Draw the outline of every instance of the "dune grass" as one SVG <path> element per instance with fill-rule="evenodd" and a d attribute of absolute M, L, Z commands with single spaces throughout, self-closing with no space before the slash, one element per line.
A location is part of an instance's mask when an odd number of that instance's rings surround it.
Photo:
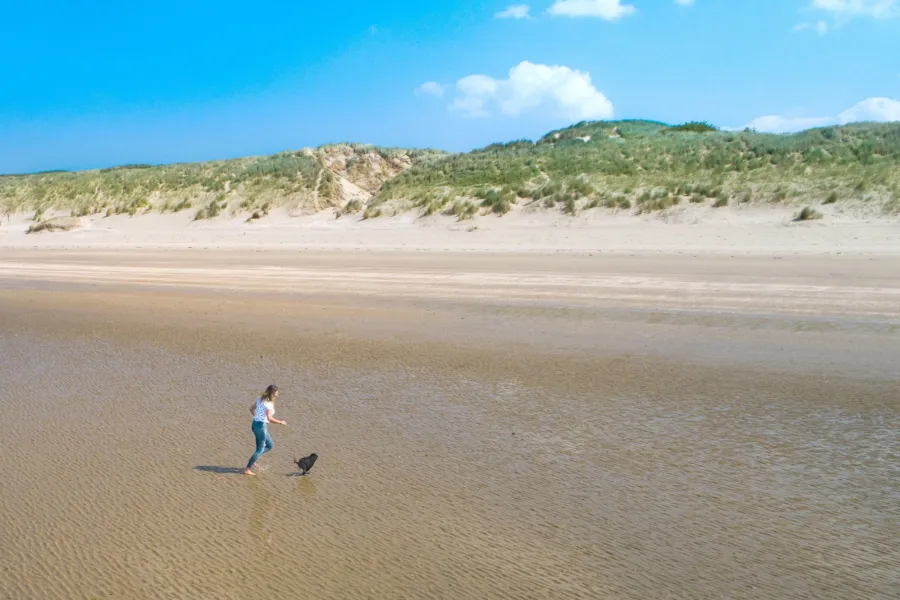
<path fill-rule="evenodd" d="M 26 233 L 30 234 L 45 231 L 51 232 L 58 231 L 70 231 L 76 229 L 80 226 L 80 220 L 76 217 L 57 217 L 37 222 L 29 226 Z"/>
<path fill-rule="evenodd" d="M 365 185 L 380 184 L 383 179 L 411 165 L 444 154 L 437 151 L 390 149 L 354 144 L 322 146 L 318 149 L 284 152 L 269 156 L 243 158 L 230 160 L 155 166 L 147 165 L 125 165 L 111 168 L 76 172 L 56 171 L 25 175 L 0 175 L 0 208 L 8 212 L 29 211 L 45 212 L 50 209 L 70 211 L 73 216 L 128 214 L 135 215 L 152 210 L 163 212 L 178 212 L 199 206 L 194 215 L 199 219 L 213 218 L 226 210 L 251 213 L 265 206 L 287 206 L 310 205 L 320 209 L 340 205 L 343 200 L 338 176 L 365 178 Z"/>
<path fill-rule="evenodd" d="M 823 214 L 809 206 L 806 206 L 795 216 L 794 221 L 801 222 L 803 221 L 818 220 L 823 218 Z"/>
<path fill-rule="evenodd" d="M 423 217 L 442 213 L 466 220 L 478 214 L 504 215 L 518 205 L 527 210 L 555 210 L 572 215 L 588 210 L 626 210 L 644 214 L 692 204 L 720 208 L 755 204 L 797 207 L 840 203 L 841 210 L 861 204 L 891 214 L 900 213 L 900 124 L 864 123 L 814 129 L 787 135 L 722 131 L 702 121 L 673 126 L 653 121 L 582 122 L 550 133 L 536 141 L 522 140 L 492 145 L 467 153 L 450 154 L 431 150 L 386 149 L 356 144 L 342 144 L 259 157 L 165 166 L 132 165 L 89 171 L 0 176 L 0 208 L 6 212 L 35 210 L 36 218 L 50 209 L 69 211 L 74 216 L 192 211 L 196 220 L 259 213 L 262 218 L 274 207 L 335 208 L 338 215 L 358 214 L 363 220 L 414 209 Z M 345 197 L 341 177 L 374 196 L 369 200 Z"/>
<path fill-rule="evenodd" d="M 640 212 L 663 210 L 684 202 L 720 207 L 746 203 L 792 205 L 856 200 L 887 207 L 894 196 L 900 193 L 900 124 L 867 123 L 815 129 L 788 135 L 763 134 L 752 131 L 724 132 L 702 122 L 672 127 L 651 121 L 624 121 L 616 122 L 585 122 L 548 134 L 536 142 L 519 140 L 420 164 L 385 182 L 373 204 L 403 201 L 438 193 L 452 201 L 484 197 L 485 190 L 513 190 L 518 200 L 574 214 L 573 206 L 593 208 L 619 206 L 611 197 L 625 198 Z"/>

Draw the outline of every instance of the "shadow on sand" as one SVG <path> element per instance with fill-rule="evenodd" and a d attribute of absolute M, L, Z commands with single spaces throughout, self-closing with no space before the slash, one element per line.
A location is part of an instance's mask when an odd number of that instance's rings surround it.
<path fill-rule="evenodd" d="M 238 467 L 212 466 L 203 465 L 194 467 L 194 469 L 198 471 L 214 473 L 221 474 L 242 474 L 243 470 L 242 468 Z"/>

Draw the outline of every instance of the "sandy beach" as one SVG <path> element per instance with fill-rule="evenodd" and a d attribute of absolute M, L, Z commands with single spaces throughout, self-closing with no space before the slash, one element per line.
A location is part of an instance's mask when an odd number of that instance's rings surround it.
<path fill-rule="evenodd" d="M 519 206 L 503 217 L 490 215 L 464 220 L 437 215 L 424 218 L 414 211 L 364 221 L 359 214 L 336 218 L 332 209 L 310 214 L 275 209 L 262 220 L 247 222 L 245 217 L 194 221 L 188 212 L 179 213 L 80 217 L 77 230 L 26 234 L 34 213 L 11 214 L 0 221 L 0 248 L 109 249 L 190 249 L 391 250 L 411 250 L 453 252 L 482 251 L 510 253 L 553 253 L 680 254 L 773 256 L 781 254 L 879 256 L 900 257 L 900 220 L 833 206 L 820 207 L 826 216 L 822 221 L 793 222 L 797 208 L 748 206 L 719 209 L 686 205 L 651 215 L 636 216 L 626 211 L 617 213 L 604 210 L 585 212 L 576 217 Z"/>
<path fill-rule="evenodd" d="M 3 397 L 0 514 L 0 598 L 245 598 L 261 590 L 276 598 L 889 598 L 900 585 L 897 471 L 900 428 L 900 285 L 896 226 L 747 224 L 728 228 L 650 223 L 595 239 L 602 226 L 573 225 L 564 236 L 535 227 L 529 248 L 496 232 L 435 227 L 376 224 L 336 236 L 333 219 L 306 228 L 208 223 L 158 236 L 148 216 L 104 233 L 96 223 L 80 231 L 27 236 L 6 223 L 0 241 L 0 391 Z M 289 426 L 272 428 L 275 445 L 255 479 L 237 474 L 253 450 L 247 406 L 268 383 L 281 387 L 278 414 Z M 291 460 L 315 450 L 321 458 L 309 477 L 296 477 Z"/>

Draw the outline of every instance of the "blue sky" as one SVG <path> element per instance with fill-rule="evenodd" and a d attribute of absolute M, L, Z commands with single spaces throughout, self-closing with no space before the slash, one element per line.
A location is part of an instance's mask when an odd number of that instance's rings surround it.
<path fill-rule="evenodd" d="M 465 150 L 497 141 L 536 136 L 583 118 L 645 118 L 672 122 L 707 120 L 721 126 L 783 130 L 858 119 L 900 120 L 900 0 L 551 0 L 539 1 L 433 0 L 315 2 L 307 0 L 256 2 L 210 1 L 50 2 L 5 4 L 0 35 L 0 173 L 89 168 L 136 162 L 158 163 L 228 158 L 342 141 Z"/>

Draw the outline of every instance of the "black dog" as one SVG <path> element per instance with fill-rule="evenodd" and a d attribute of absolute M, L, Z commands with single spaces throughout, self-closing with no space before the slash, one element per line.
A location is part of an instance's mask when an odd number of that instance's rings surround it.
<path fill-rule="evenodd" d="M 314 465 L 318 457 L 317 453 L 313 453 L 308 456 L 299 459 L 295 461 L 295 462 L 300 470 L 302 475 L 306 475 L 311 469 Z"/>

